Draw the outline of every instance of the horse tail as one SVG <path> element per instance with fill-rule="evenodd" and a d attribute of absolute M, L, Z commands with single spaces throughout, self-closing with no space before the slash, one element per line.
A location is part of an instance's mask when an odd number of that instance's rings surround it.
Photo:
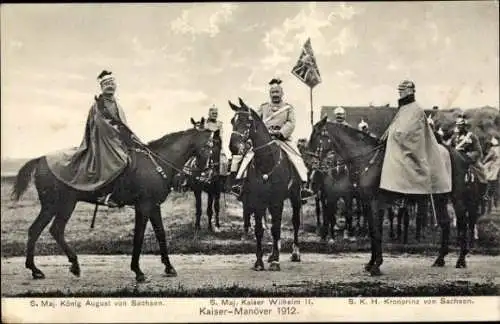
<path fill-rule="evenodd" d="M 41 158 L 41 157 L 30 160 L 22 166 L 17 175 L 14 186 L 12 190 L 11 198 L 16 201 L 18 201 L 22 195 L 26 190 L 32 178 L 32 176 Z"/>

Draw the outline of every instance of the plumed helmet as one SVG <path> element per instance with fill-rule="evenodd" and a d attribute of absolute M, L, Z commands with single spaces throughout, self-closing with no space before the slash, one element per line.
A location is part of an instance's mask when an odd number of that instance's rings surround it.
<path fill-rule="evenodd" d="M 338 116 L 339 115 L 345 115 L 346 113 L 344 108 L 342 107 L 336 107 L 334 111 L 334 115 Z"/>
<path fill-rule="evenodd" d="M 101 83 L 107 80 L 114 79 L 112 72 L 105 70 L 104 70 L 98 75 L 97 79 L 99 83 Z"/>

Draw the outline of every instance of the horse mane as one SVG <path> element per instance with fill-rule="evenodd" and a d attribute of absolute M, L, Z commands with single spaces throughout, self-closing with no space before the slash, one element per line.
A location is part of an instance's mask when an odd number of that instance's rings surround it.
<path fill-rule="evenodd" d="M 332 125 L 334 125 L 334 127 L 342 128 L 345 132 L 349 134 L 350 137 L 353 137 L 369 145 L 377 145 L 379 142 L 379 138 L 369 135 L 369 134 L 350 126 L 335 123 L 331 122 L 327 122 L 327 124 Z"/>
<path fill-rule="evenodd" d="M 185 130 L 171 133 L 167 134 L 160 138 L 152 141 L 148 142 L 148 147 L 153 150 L 166 145 L 170 145 L 176 142 L 179 138 L 183 136 L 187 133 L 191 131 L 191 129 L 187 130 Z"/>

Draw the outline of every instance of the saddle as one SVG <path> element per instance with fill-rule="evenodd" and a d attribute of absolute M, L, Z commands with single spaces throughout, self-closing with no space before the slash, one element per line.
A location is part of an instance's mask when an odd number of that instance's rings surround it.
<path fill-rule="evenodd" d="M 203 170 L 199 167 L 197 159 L 193 156 L 184 164 L 181 177 L 184 178 L 182 186 L 187 186 L 190 179 L 195 179 L 200 182 L 207 184 L 211 182 L 213 178 L 219 174 L 217 169 L 211 168 L 206 169 L 208 170 Z"/>

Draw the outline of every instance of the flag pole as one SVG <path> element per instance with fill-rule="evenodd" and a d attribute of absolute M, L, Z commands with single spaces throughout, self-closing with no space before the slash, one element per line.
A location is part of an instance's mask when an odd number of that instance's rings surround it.
<path fill-rule="evenodd" d="M 313 119 L 313 89 L 312 87 L 308 87 L 310 88 L 310 118 L 311 126 L 315 125 L 314 124 Z"/>

